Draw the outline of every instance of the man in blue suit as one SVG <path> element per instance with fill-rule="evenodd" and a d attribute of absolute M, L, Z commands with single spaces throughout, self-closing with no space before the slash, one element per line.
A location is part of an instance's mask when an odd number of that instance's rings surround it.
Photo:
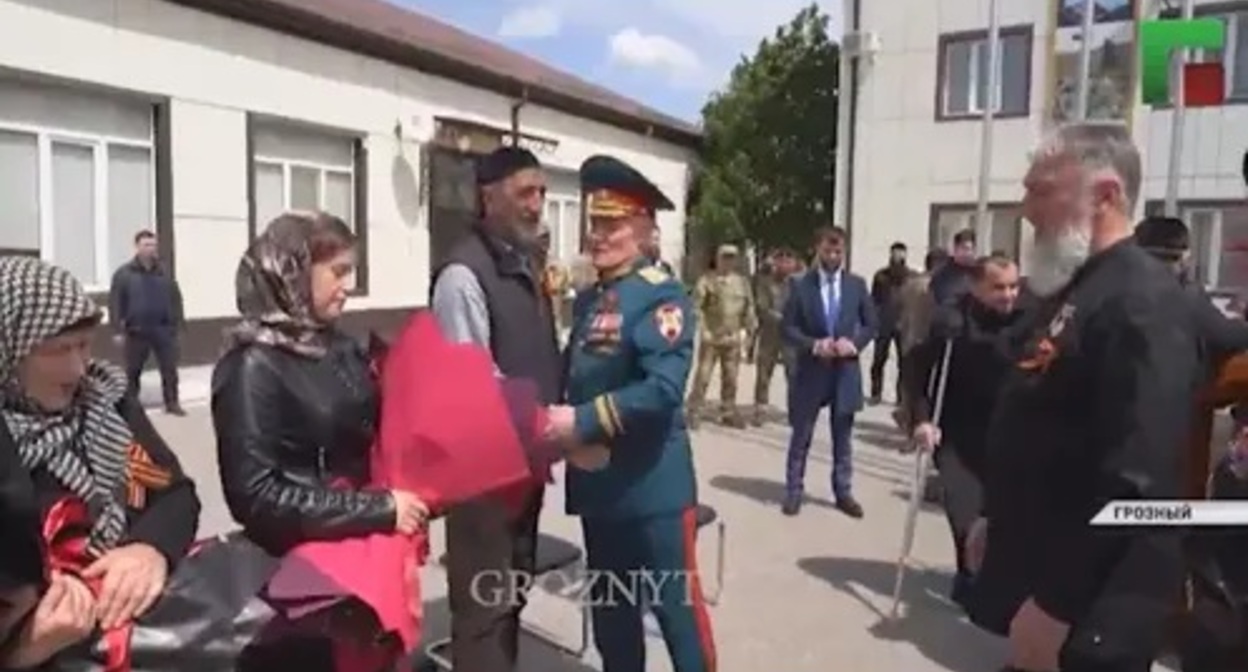
<path fill-rule="evenodd" d="M 863 510 L 852 494 L 852 433 L 855 414 L 863 408 L 862 379 L 859 354 L 875 337 L 878 327 L 877 316 L 865 279 L 842 269 L 846 236 L 840 227 L 824 227 L 816 232 L 817 265 L 795 281 L 783 312 L 783 334 L 796 353 L 796 367 L 788 392 L 788 409 L 791 435 L 787 456 L 785 515 L 797 515 L 802 503 L 804 473 L 816 422 L 823 407 L 829 407 L 833 457 L 832 490 L 837 508 L 853 518 L 862 518 Z"/>

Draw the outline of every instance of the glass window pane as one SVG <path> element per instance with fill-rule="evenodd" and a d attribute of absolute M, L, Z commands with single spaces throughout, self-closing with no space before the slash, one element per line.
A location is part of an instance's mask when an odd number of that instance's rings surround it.
<path fill-rule="evenodd" d="M 1248 95 L 1248 12 L 1242 12 L 1234 15 L 1233 21 L 1228 22 L 1234 24 L 1232 28 L 1235 40 L 1233 45 L 1234 55 L 1234 62 L 1229 66 L 1231 70 L 1230 77 L 1230 94 L 1236 96 Z"/>
<path fill-rule="evenodd" d="M 982 111 L 987 105 L 987 94 L 990 81 L 989 68 L 991 56 L 987 40 L 978 40 L 973 45 L 974 83 L 974 111 Z"/>
<path fill-rule="evenodd" d="M 436 150 L 432 153 L 431 182 L 433 207 L 469 213 L 475 216 L 478 207 L 475 167 L 471 157 Z"/>
<path fill-rule="evenodd" d="M 339 217 L 354 228 L 353 214 L 354 186 L 352 174 L 340 172 L 327 172 L 325 179 L 325 195 L 324 210 Z"/>
<path fill-rule="evenodd" d="M 132 258 L 134 234 L 142 229 L 155 230 L 152 186 L 152 159 L 150 149 L 111 145 L 108 148 L 108 247 L 108 269 L 114 269 Z"/>
<path fill-rule="evenodd" d="M 320 182 L 321 170 L 311 168 L 292 166 L 290 170 L 290 209 L 311 211 L 321 209 L 320 190 Z"/>
<path fill-rule="evenodd" d="M 1030 63 L 1028 59 L 1028 40 L 1026 35 L 1011 35 L 1002 40 L 1001 91 L 1000 110 L 1007 113 L 1020 113 L 1026 111 L 1027 104 Z"/>
<path fill-rule="evenodd" d="M 969 102 L 971 80 L 972 42 L 951 42 L 947 48 L 946 55 L 945 112 L 949 114 L 967 113 L 970 109 Z"/>
<path fill-rule="evenodd" d="M 0 221 L 3 225 L 0 229 L 0 253 L 37 253 L 40 248 L 40 234 L 38 180 L 38 141 L 36 135 L 0 131 Z"/>
<path fill-rule="evenodd" d="M 286 210 L 285 203 L 283 167 L 279 164 L 256 162 L 254 166 L 255 174 L 255 194 L 256 226 L 257 233 L 262 232 L 270 222 Z"/>
<path fill-rule="evenodd" d="M 1021 219 L 1015 209 L 995 211 L 992 215 L 992 229 L 990 237 L 990 247 L 987 252 L 998 252 L 1013 258 L 1017 256 L 1019 249 L 1019 242 Z"/>
<path fill-rule="evenodd" d="M 1248 256 L 1239 251 L 1248 241 L 1248 208 L 1239 207 L 1223 210 L 1221 241 L 1222 248 L 1218 257 L 1219 268 L 1218 279 L 1218 289 L 1240 292 L 1248 287 Z"/>
<path fill-rule="evenodd" d="M 1185 219 L 1189 223 L 1191 234 L 1192 264 L 1191 277 L 1204 285 L 1212 285 L 1211 262 L 1211 249 L 1213 229 L 1219 214 L 1213 210 L 1193 210 L 1187 212 Z"/>
<path fill-rule="evenodd" d="M 959 232 L 972 226 L 974 213 L 962 210 L 941 210 L 937 216 L 936 239 L 932 242 L 934 247 L 938 247 L 947 251 L 951 251 L 953 246 L 953 238 Z"/>
<path fill-rule="evenodd" d="M 52 162 L 51 171 L 54 219 L 53 223 L 53 238 L 54 250 L 50 261 L 70 271 L 85 285 L 95 286 L 101 283 L 102 274 L 96 263 L 96 251 L 97 247 L 95 217 L 96 198 L 93 148 L 74 144 L 54 143 L 52 149 Z"/>

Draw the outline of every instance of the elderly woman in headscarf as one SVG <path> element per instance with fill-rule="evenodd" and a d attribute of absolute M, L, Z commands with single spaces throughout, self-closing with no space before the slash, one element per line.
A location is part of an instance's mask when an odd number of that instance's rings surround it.
<path fill-rule="evenodd" d="M 31 533 L 42 534 L 46 554 L 36 588 L 38 600 L 17 623 L 11 623 L 0 666 L 7 669 L 36 668 L 85 649 L 98 633 L 107 641 L 124 642 L 131 623 L 150 609 L 162 594 L 171 571 L 186 555 L 197 528 L 200 504 L 193 485 L 134 397 L 127 396 L 127 381 L 121 370 L 91 357 L 91 341 L 103 315 L 68 271 L 28 257 L 0 257 L 0 450 L 18 461 L 4 470 L 5 507 L 31 510 L 39 524 L 30 526 Z"/>

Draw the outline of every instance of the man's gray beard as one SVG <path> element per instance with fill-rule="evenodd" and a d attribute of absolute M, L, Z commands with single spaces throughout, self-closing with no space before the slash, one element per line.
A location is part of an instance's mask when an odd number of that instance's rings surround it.
<path fill-rule="evenodd" d="M 1091 255 L 1091 235 L 1090 228 L 1082 226 L 1074 226 L 1065 229 L 1057 234 L 1049 237 L 1037 237 L 1033 246 L 1032 257 L 1027 280 L 1028 289 L 1037 295 L 1043 297 L 1051 296 L 1064 288 Z"/>

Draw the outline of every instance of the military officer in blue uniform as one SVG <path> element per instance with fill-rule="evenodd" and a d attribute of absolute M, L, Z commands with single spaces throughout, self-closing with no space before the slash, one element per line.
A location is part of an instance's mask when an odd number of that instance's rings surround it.
<path fill-rule="evenodd" d="M 583 164 L 580 174 L 590 220 L 588 247 L 600 281 L 576 298 L 568 356 L 568 405 L 551 409 L 553 432 L 570 442 L 567 479 L 567 512 L 581 517 L 588 564 L 595 577 L 590 591 L 595 642 L 604 662 L 604 672 L 645 672 L 644 614 L 648 610 L 656 616 L 676 672 L 714 672 L 716 665 L 710 625 L 695 562 L 695 475 L 682 406 L 693 354 L 696 325 L 691 303 L 681 283 L 653 265 L 643 252 L 655 225 L 655 210 L 673 209 L 672 203 L 640 173 L 612 157 L 594 156 Z"/>

